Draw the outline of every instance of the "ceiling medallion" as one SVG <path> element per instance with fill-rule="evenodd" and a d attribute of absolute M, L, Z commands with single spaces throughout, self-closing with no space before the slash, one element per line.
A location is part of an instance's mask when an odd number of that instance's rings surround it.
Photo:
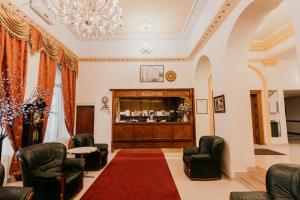
<path fill-rule="evenodd" d="M 81 40 L 88 39 L 93 40 L 98 39 L 109 38 L 113 37 L 118 29 L 122 26 L 123 22 L 122 10 L 118 4 L 118 0 L 58 0 L 46 0 L 50 14 L 63 23 L 71 26 L 72 29 Z"/>
<path fill-rule="evenodd" d="M 176 76 L 177 76 L 175 71 L 171 70 L 170 70 L 166 72 L 165 77 L 167 81 L 172 82 L 176 80 Z"/>
<path fill-rule="evenodd" d="M 145 32 L 145 39 L 143 43 L 141 48 L 139 50 L 142 54 L 146 55 L 150 55 L 151 54 L 153 50 L 151 45 L 149 44 L 148 39 L 148 33 L 152 31 L 153 31 L 153 25 L 150 23 L 143 23 L 142 25 L 141 23 L 140 29 L 144 34 Z"/>

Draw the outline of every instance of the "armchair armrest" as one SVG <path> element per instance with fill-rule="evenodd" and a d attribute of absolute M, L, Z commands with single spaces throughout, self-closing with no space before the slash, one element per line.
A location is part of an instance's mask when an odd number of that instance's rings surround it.
<path fill-rule="evenodd" d="M 31 173 L 32 179 L 35 182 L 57 182 L 59 177 L 64 177 L 64 174 L 59 172 L 48 172 L 40 171 L 36 170 Z"/>
<path fill-rule="evenodd" d="M 183 151 L 184 156 L 185 155 L 198 154 L 199 152 L 199 148 L 195 147 L 193 148 L 184 148 Z"/>
<path fill-rule="evenodd" d="M 108 144 L 101 143 L 103 144 L 95 144 L 93 145 L 102 151 L 103 150 L 108 150 Z"/>
<path fill-rule="evenodd" d="M 64 170 L 69 169 L 75 168 L 76 169 L 80 170 L 84 170 L 85 160 L 80 158 L 66 158 L 64 162 L 63 167 Z"/>
<path fill-rule="evenodd" d="M 250 192 L 231 192 L 230 195 L 230 200 L 270 200 L 273 198 L 270 195 L 265 192 L 259 191 L 252 191 Z"/>
<path fill-rule="evenodd" d="M 208 154 L 202 154 L 198 153 L 200 154 L 193 154 L 190 156 L 190 160 L 195 161 L 208 161 L 212 160 L 212 157 Z"/>

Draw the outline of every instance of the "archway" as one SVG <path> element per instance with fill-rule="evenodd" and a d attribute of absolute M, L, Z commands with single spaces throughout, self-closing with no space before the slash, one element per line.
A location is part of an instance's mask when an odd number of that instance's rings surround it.
<path fill-rule="evenodd" d="M 198 113 L 196 107 L 196 128 L 197 142 L 201 136 L 204 135 L 214 135 L 214 120 L 212 102 L 213 104 L 212 97 L 212 89 L 213 79 L 211 73 L 211 68 L 212 66 L 210 61 L 208 57 L 204 55 L 199 59 L 199 60 L 196 67 L 195 78 L 195 99 L 202 99 L 207 100 L 207 113 Z M 196 100 L 196 106 L 197 108 L 197 103 L 198 101 Z"/>
<path fill-rule="evenodd" d="M 226 99 L 226 113 L 220 115 L 216 118 L 221 126 L 216 127 L 217 133 L 215 134 L 223 136 L 227 142 L 224 159 L 225 167 L 224 165 L 225 170 L 230 172 L 232 177 L 234 172 L 243 171 L 247 171 L 247 167 L 255 165 L 251 113 L 251 105 L 249 95 L 249 86 L 247 77 L 249 72 L 248 67 L 248 59 L 249 47 L 257 28 L 267 14 L 270 12 L 280 4 L 282 0 L 273 0 L 271 1 L 252 1 L 242 12 L 234 24 L 228 39 L 227 47 L 225 50 L 224 65 L 216 79 L 222 79 L 218 86 L 219 88 L 217 95 L 224 94 Z"/>
<path fill-rule="evenodd" d="M 248 68 L 256 74 L 260 81 L 262 89 L 262 97 L 263 121 L 265 137 L 265 141 L 266 143 L 270 143 L 271 141 L 271 136 L 270 119 L 270 114 L 268 108 L 268 83 L 266 78 L 259 69 L 252 65 L 248 65 Z"/>

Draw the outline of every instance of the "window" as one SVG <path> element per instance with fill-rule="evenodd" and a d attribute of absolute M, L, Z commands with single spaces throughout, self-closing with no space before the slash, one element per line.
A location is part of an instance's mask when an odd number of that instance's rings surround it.
<path fill-rule="evenodd" d="M 61 66 L 59 63 L 57 66 L 55 83 L 52 100 L 46 131 L 46 136 L 45 134 L 44 142 L 51 142 L 59 140 L 66 138 L 69 138 L 70 136 L 66 127 L 65 120 L 63 97 L 62 78 Z"/>

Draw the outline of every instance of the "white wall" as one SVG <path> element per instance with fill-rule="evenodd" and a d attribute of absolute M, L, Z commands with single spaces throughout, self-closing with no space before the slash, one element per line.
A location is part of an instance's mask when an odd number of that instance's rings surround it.
<path fill-rule="evenodd" d="M 197 65 L 197 66 L 194 78 L 195 84 L 194 82 L 195 94 L 195 99 L 208 99 L 208 79 L 211 72 L 211 65 L 208 58 L 206 56 L 202 56 L 204 57 L 201 57 Z M 197 145 L 201 136 L 206 135 L 210 135 L 210 117 L 208 113 L 206 114 L 197 114 L 195 110 L 196 134 L 196 139 Z M 196 109 L 196 103 L 195 105 L 195 109 Z"/>
<path fill-rule="evenodd" d="M 251 40 L 259 24 L 268 13 L 267 10 L 271 10 L 277 6 L 281 1 L 251 1 L 245 0 L 240 2 L 234 10 L 197 56 L 196 61 L 203 55 L 207 55 L 212 63 L 212 72 L 214 79 L 214 95 L 225 94 L 227 110 L 225 114 L 215 114 L 216 135 L 224 137 L 226 142 L 223 163 L 223 170 L 230 176 L 234 176 L 234 172 L 245 171 L 248 166 L 254 165 L 252 130 L 251 123 L 250 112 L 249 90 L 254 87 L 262 87 L 257 81 L 251 85 L 247 85 L 249 74 L 240 68 L 247 68 L 247 53 Z M 295 62 L 288 64 L 289 60 L 281 60 L 278 64 L 280 70 L 270 68 L 263 70 L 269 72 L 265 74 L 270 80 L 270 85 L 275 88 L 293 88 L 298 87 L 298 77 L 295 72 Z M 292 4 L 293 15 L 291 16 L 293 20 L 298 22 L 294 25 L 298 31 L 296 34 L 296 43 L 299 44 L 300 36 L 299 32 L 300 28 L 299 20 L 300 15 L 296 11 L 296 5 L 299 6 L 300 2 L 295 0 L 288 0 L 291 4 L 288 4 L 289 8 Z M 239 22 L 240 27 L 236 30 L 236 34 L 231 38 L 234 42 L 230 53 L 227 49 L 227 43 L 232 28 L 234 24 L 239 17 L 243 20 Z M 248 16 L 241 15 L 242 11 L 253 2 L 262 5 L 252 9 L 252 11 L 248 12 Z M 280 67 L 288 65 L 287 69 Z M 299 64 L 296 64 L 297 68 L 299 68 Z M 282 110 L 284 113 L 284 106 Z"/>
<path fill-rule="evenodd" d="M 295 89 L 299 88 L 299 83 L 298 68 L 296 57 L 296 52 L 294 51 L 289 54 L 279 59 L 277 65 L 274 67 L 267 67 L 263 69 L 269 85 L 269 89 L 273 90 L 278 89 Z"/>
<path fill-rule="evenodd" d="M 111 137 L 112 117 L 110 113 L 100 111 L 101 105 L 101 98 L 104 96 L 108 96 L 110 101 L 109 105 L 111 109 L 111 102 L 112 98 L 110 89 L 129 89 L 158 88 L 193 88 L 193 78 L 192 64 L 189 62 L 178 62 L 156 63 L 121 62 L 79 62 L 79 69 L 76 105 L 95 105 L 95 121 L 94 126 L 95 142 L 102 142 L 111 144 Z M 173 70 L 176 72 L 177 76 L 176 80 L 172 83 L 167 81 L 155 83 L 141 83 L 139 77 L 140 64 L 164 64 L 164 71 Z"/>

